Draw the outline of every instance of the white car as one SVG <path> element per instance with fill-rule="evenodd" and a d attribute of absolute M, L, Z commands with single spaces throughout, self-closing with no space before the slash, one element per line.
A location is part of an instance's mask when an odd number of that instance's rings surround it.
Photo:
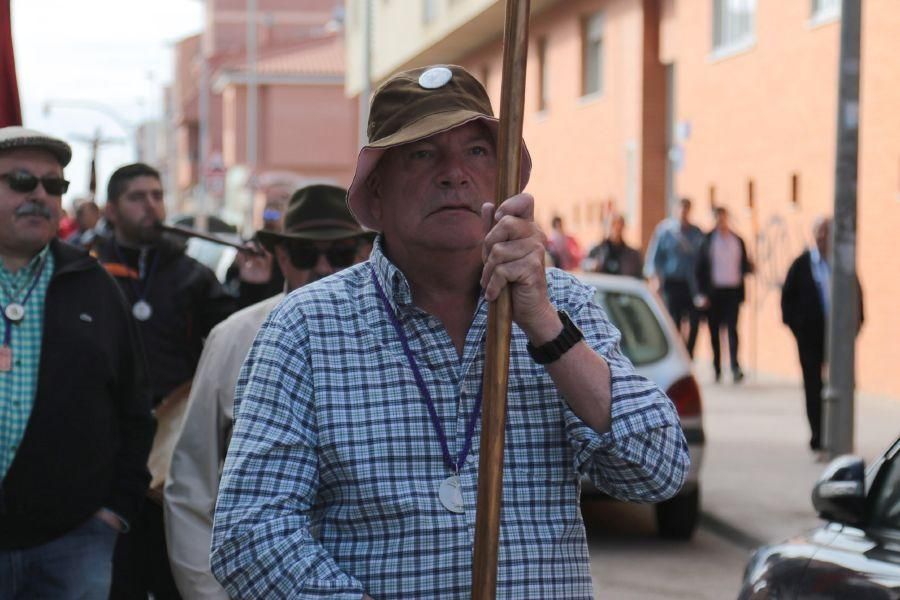
<path fill-rule="evenodd" d="M 675 498 L 655 504 L 658 532 L 661 537 L 673 539 L 690 539 L 697 525 L 700 513 L 700 485 L 699 474 L 702 461 L 704 438 L 700 389 L 693 374 L 692 363 L 681 337 L 660 298 L 652 292 L 644 281 L 629 277 L 589 273 L 578 273 L 577 278 L 596 289 L 596 301 L 604 307 L 611 321 L 621 333 L 621 350 L 633 363 L 637 372 L 656 383 L 672 400 L 678 412 L 691 455 L 691 468 L 686 485 Z M 585 478 L 582 489 L 584 494 L 599 495 L 599 491 Z"/>

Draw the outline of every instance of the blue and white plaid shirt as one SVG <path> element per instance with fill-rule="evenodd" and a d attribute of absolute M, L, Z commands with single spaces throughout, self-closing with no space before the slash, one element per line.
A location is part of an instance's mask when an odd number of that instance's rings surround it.
<path fill-rule="evenodd" d="M 462 447 L 466 421 L 477 396 L 483 374 L 487 303 L 480 301 L 460 359 L 442 323 L 414 306 L 410 288 L 403 274 L 382 254 L 379 239 L 369 261 L 294 292 L 269 316 L 246 359 L 237 387 L 236 421 L 218 498 L 211 558 L 213 572 L 233 596 L 245 598 L 334 598 L 359 600 L 364 591 L 377 600 L 396 598 L 465 598 L 470 594 L 480 428 L 476 428 L 472 451 L 459 473 L 466 512 L 453 514 L 439 503 L 438 487 L 450 474 L 408 361 L 371 278 L 371 263 L 402 324 L 446 432 L 452 456 Z M 688 451 L 673 405 L 655 385 L 638 376 L 618 348 L 619 334 L 592 300 L 594 291 L 560 270 L 547 271 L 551 301 L 571 315 L 590 345 L 603 355 L 612 371 L 613 431 L 600 436 L 568 408 L 546 371 L 526 353 L 526 335 L 515 325 L 512 336 L 498 584 L 498 598 L 591 598 L 592 587 L 585 533 L 579 509 L 580 473 L 587 473 L 599 488 L 618 498 L 649 501 L 670 497 L 680 488 L 689 469 Z"/>

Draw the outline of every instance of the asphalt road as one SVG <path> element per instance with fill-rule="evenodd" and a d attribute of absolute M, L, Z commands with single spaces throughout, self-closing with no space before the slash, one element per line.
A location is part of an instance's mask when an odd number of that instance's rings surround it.
<path fill-rule="evenodd" d="M 702 524 L 690 542 L 677 542 L 661 540 L 656 535 L 652 508 L 608 502 L 586 501 L 582 508 L 587 527 L 595 594 L 597 600 L 725 600 L 737 598 L 744 566 L 749 556 L 748 550 L 714 533 Z"/>

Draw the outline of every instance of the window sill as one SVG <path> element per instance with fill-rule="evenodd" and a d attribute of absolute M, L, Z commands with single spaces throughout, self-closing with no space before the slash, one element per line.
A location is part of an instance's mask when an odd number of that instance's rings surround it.
<path fill-rule="evenodd" d="M 712 51 L 708 57 L 708 62 L 713 63 L 717 62 L 742 54 L 746 53 L 756 47 L 756 39 L 754 35 L 746 38 L 729 43 L 729 44 L 720 46 Z"/>
<path fill-rule="evenodd" d="M 839 9 L 836 11 L 823 11 L 811 16 L 807 23 L 807 28 L 811 30 L 840 21 L 841 14 Z"/>
<path fill-rule="evenodd" d="M 601 89 L 600 91 L 580 96 L 578 102 L 579 106 L 584 106 L 588 105 L 593 104 L 600 100 L 604 97 L 603 91 Z"/>

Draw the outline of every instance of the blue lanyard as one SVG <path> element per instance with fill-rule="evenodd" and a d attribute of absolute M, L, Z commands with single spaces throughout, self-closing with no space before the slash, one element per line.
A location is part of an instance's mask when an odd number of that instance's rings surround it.
<path fill-rule="evenodd" d="M 127 278 L 130 285 L 138 301 L 145 300 L 149 287 L 150 281 L 157 268 L 160 253 L 158 247 L 154 253 L 154 257 L 146 277 L 142 279 L 140 287 L 130 278 Z M 113 248 L 117 257 L 122 264 L 128 266 L 117 242 L 113 240 Z"/>
<path fill-rule="evenodd" d="M 20 304 L 24 307 L 27 303 L 32 293 L 36 287 L 39 281 L 46 263 L 46 256 L 41 261 L 34 277 L 28 289 L 24 298 Z M 9 347 L 11 343 L 13 321 L 6 316 L 6 307 L 0 305 L 0 315 L 3 319 L 5 324 L 5 329 L 3 341 L 3 346 Z M 9 304 L 15 303 L 13 299 Z"/>
<path fill-rule="evenodd" d="M 436 411 L 434 404 L 409 345 L 408 339 L 384 291 L 377 278 L 374 267 L 371 267 L 372 278 L 391 321 L 401 342 L 403 349 L 414 375 L 415 380 L 426 405 L 433 427 L 437 433 L 441 445 L 444 461 L 451 470 L 458 474 L 466 459 L 471 449 L 475 428 L 480 412 L 482 400 L 482 388 L 479 389 L 472 412 L 468 419 L 463 447 L 459 452 L 455 462 L 451 459 L 446 435 Z"/>

